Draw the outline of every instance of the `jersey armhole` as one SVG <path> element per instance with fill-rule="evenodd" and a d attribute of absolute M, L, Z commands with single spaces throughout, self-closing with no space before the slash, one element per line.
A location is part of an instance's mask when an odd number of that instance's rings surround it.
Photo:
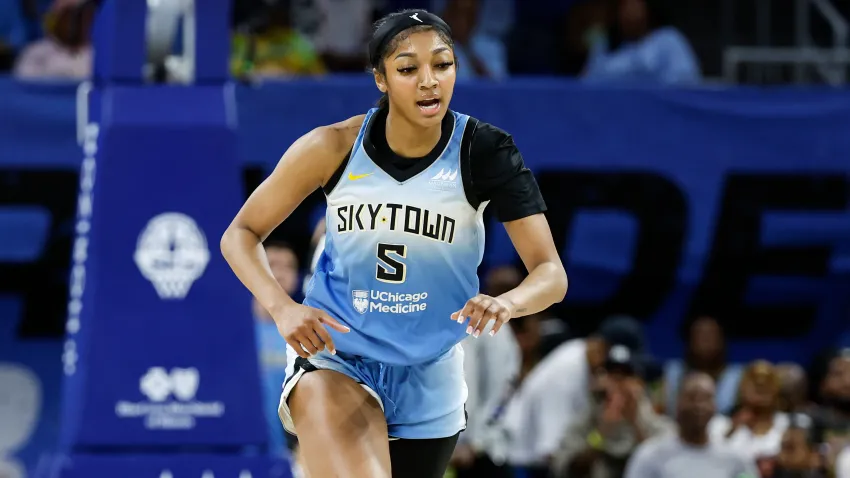
<path fill-rule="evenodd" d="M 350 149 L 338 167 L 328 181 L 322 188 L 325 195 L 329 196 L 342 177 L 343 174 L 346 169 L 353 151 L 353 145 L 351 150 Z"/>
<path fill-rule="evenodd" d="M 472 157 L 471 159 L 472 142 L 479 123 L 477 119 L 469 117 L 462 137 L 460 155 L 460 163 L 461 175 L 465 196 L 468 202 L 473 209 L 477 210 L 481 203 L 475 194 L 473 188 Z"/>

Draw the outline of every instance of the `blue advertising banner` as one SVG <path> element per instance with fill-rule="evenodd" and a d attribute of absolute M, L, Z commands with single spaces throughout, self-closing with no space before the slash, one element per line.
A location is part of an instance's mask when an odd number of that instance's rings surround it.
<path fill-rule="evenodd" d="M 609 313 L 630 313 L 645 322 L 653 353 L 663 358 L 682 354 L 681 326 L 688 316 L 701 311 L 716 314 L 731 336 L 730 353 L 734 361 L 765 357 L 776 360 L 805 360 L 823 346 L 831 345 L 847 327 L 850 306 L 850 166 L 850 94 L 841 91 L 757 90 L 708 90 L 674 91 L 593 88 L 560 81 L 526 80 L 500 84 L 458 84 L 451 106 L 511 132 L 531 169 L 535 171 L 550 210 L 547 215 L 571 276 L 569 299 L 553 311 L 583 333 Z M 44 289 L 68 292 L 67 284 L 50 278 L 48 263 L 70 254 L 69 225 L 82 157 L 76 144 L 74 88 L 66 86 L 32 86 L 5 80 L 0 81 L 0 172 L 4 177 L 0 218 L 35 240 L 0 239 L 0 291 L 20 298 L 24 324 L 63 314 L 44 303 Z M 235 94 L 239 117 L 238 148 L 245 184 L 254 187 L 294 140 L 311 129 L 361 113 L 372 105 L 378 94 L 368 78 L 331 78 L 237 88 Z M 119 197 L 124 206 L 140 210 L 127 227 L 126 245 L 137 239 L 152 210 L 192 194 L 200 209 L 189 214 L 203 216 L 216 207 L 222 216 L 202 227 L 211 241 L 239 205 L 237 199 L 215 202 L 193 185 L 215 166 L 182 172 L 183 182 L 168 182 L 169 195 L 159 200 L 150 180 L 153 174 L 169 175 L 169 166 L 141 149 L 114 167 L 131 169 L 140 181 Z M 122 250 L 123 265 L 114 270 L 115 289 L 132 287 L 136 294 L 157 293 Z M 323 203 L 317 193 L 283 227 L 296 244 L 307 244 L 313 210 Z M 503 229 L 494 223 L 488 232 L 487 266 L 517 260 Z M 177 360 L 154 371 L 137 364 L 131 375 L 174 386 L 192 365 Z M 217 294 L 231 287 L 248 312 L 247 300 L 231 277 L 210 275 Z M 214 147 L 205 145 L 202 150 L 180 149 L 179 155 L 203 156 Z M 217 144 L 211 133 L 197 137 L 198 144 Z M 105 350 L 99 360 L 120 355 L 120 350 Z M 159 148 L 168 151 L 169 134 L 163 134 Z M 7 273 L 19 274 L 16 281 L 1 279 Z"/>

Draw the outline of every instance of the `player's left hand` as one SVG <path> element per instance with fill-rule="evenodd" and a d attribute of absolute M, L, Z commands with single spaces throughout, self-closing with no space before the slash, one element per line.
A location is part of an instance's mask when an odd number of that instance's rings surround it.
<path fill-rule="evenodd" d="M 494 321 L 493 327 L 490 333 L 491 336 L 496 334 L 502 326 L 512 318 L 514 311 L 514 305 L 507 300 L 481 294 L 469 299 L 462 309 L 452 314 L 450 318 L 462 324 L 468 316 L 469 320 L 467 332 L 477 338 L 484 330 L 490 321 Z"/>

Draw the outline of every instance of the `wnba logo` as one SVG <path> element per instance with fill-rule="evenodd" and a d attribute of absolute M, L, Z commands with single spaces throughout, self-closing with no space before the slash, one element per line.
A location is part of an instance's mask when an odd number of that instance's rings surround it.
<path fill-rule="evenodd" d="M 429 181 L 430 189 L 445 190 L 457 189 L 457 182 L 456 180 L 459 170 L 457 169 L 452 170 L 450 167 L 448 170 L 441 168 L 439 172 L 434 175 Z"/>
<path fill-rule="evenodd" d="M 139 237 L 134 258 L 137 265 L 145 278 L 152 282 L 160 299 L 181 299 L 185 298 L 194 282 L 203 274 L 210 259 L 210 255 L 205 236 L 194 220 L 185 214 L 177 213 L 163 213 L 150 220 Z"/>

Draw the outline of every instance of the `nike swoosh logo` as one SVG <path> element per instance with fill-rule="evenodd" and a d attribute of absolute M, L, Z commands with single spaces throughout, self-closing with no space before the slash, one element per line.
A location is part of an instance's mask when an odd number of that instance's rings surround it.
<path fill-rule="evenodd" d="M 348 174 L 348 179 L 352 181 L 355 181 L 369 176 L 373 174 L 374 173 L 369 173 L 357 175 L 355 175 L 350 172 Z"/>

